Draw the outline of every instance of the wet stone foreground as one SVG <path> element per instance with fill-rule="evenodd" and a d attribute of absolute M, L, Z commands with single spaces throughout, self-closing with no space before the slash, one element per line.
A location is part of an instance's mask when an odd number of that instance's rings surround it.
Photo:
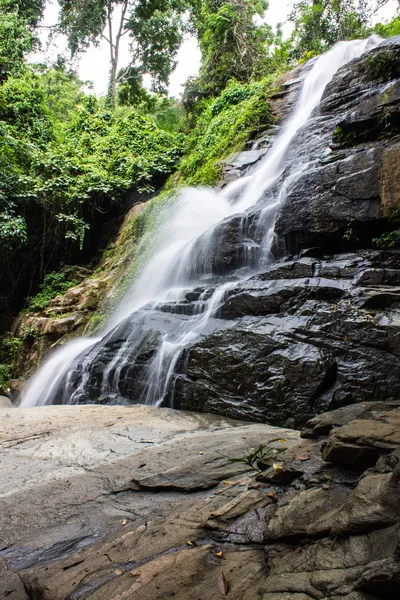
<path fill-rule="evenodd" d="M 0 597 L 15 600 L 117 599 L 154 600 L 177 599 L 216 600 L 224 596 L 238 600 L 395 599 L 400 591 L 399 535 L 400 527 L 400 402 L 369 402 L 345 407 L 313 418 L 301 434 L 297 431 L 224 419 L 219 417 L 137 406 L 131 407 L 56 406 L 32 409 L 2 408 L 1 415 L 2 479 Z M 278 450 L 273 466 L 264 465 L 265 471 L 252 470 L 245 464 L 228 461 L 261 442 Z"/>

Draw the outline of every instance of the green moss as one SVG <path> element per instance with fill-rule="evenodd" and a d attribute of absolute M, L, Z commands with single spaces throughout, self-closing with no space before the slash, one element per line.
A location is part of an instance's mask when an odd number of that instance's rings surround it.
<path fill-rule="evenodd" d="M 364 80 L 370 82 L 389 81 L 393 79 L 400 66 L 398 59 L 391 52 L 382 50 L 367 57 L 360 66 L 360 70 L 363 76 Z"/>
<path fill-rule="evenodd" d="M 340 123 L 335 129 L 332 135 L 333 142 L 337 145 L 344 148 L 351 147 L 357 144 L 359 140 L 358 139 L 356 134 L 353 130 L 345 129 Z"/>
<path fill-rule="evenodd" d="M 90 335 L 95 333 L 101 329 L 104 326 L 105 322 L 105 315 L 100 313 L 95 313 L 90 319 L 86 327 L 85 334 L 86 335 Z"/>

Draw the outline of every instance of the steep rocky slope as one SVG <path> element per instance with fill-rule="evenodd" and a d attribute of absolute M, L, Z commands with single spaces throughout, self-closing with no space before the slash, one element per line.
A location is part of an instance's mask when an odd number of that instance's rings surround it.
<path fill-rule="evenodd" d="M 400 595 L 399 529 L 400 525 L 400 356 L 399 337 L 400 257 L 398 250 L 376 250 L 373 240 L 393 227 L 388 217 L 399 208 L 399 76 L 400 39 L 394 39 L 341 69 L 326 90 L 319 113 L 289 152 L 307 156 L 307 167 L 296 172 L 278 216 L 274 249 L 276 262 L 244 278 L 240 268 L 260 258 L 262 230 L 258 226 L 263 201 L 243 215 L 228 218 L 216 229 L 211 263 L 214 278 L 179 301 L 164 302 L 155 309 L 170 329 L 204 309 L 204 303 L 222 277 L 230 277 L 210 331 L 182 352 L 165 403 L 197 413 L 142 407 L 55 406 L 36 409 L 0 408 L 3 486 L 1 493 L 0 595 L 11 600 L 116 600 L 133 597 L 137 600 L 212 600 L 224 597 L 239 600 L 393 600 Z M 129 318 L 107 334 L 88 369 L 88 391 L 80 401 L 102 402 L 102 375 L 131 334 Z M 121 375 L 118 401 L 135 404 L 160 333 L 156 325 Z M 246 172 L 268 148 L 273 129 L 260 142 L 233 159 L 226 168 L 229 179 Z M 231 462 L 261 444 L 278 451 L 252 471 L 245 462 Z M 299 82 L 294 80 L 277 96 L 283 107 L 294 101 Z M 268 194 L 277 194 L 287 173 Z"/>
<path fill-rule="evenodd" d="M 359 401 L 398 399 L 400 378 L 398 305 L 400 288 L 400 258 L 397 251 L 370 250 L 376 237 L 390 229 L 389 210 L 398 210 L 400 200 L 399 187 L 400 144 L 398 135 L 400 39 L 394 38 L 341 68 L 326 89 L 320 108 L 289 147 L 286 170 L 263 199 L 243 214 L 230 216 L 213 229 L 211 244 L 208 232 L 194 243 L 190 265 L 206 264 L 212 273 L 203 286 L 189 291 L 183 300 L 154 303 L 129 316 L 91 349 L 83 366 L 80 358 L 68 375 L 68 395 L 61 386 L 56 402 L 66 402 L 75 388 L 80 390 L 74 401 L 135 403 L 147 395 L 143 394 L 144 382 L 149 386 L 149 367 L 166 332 L 178 330 L 190 319 L 206 311 L 208 299 L 227 282 L 215 316 L 202 338 L 188 345 L 174 364 L 174 372 L 163 401 L 168 406 L 298 428 L 315 414 Z M 276 258 L 292 251 L 297 255 L 279 260 L 268 266 L 261 259 L 265 229 L 262 215 L 267 202 L 283 192 L 287 193 L 277 217 L 274 248 Z M 107 397 L 104 372 L 115 387 Z M 262 265 L 248 276 L 249 265 Z M 114 357 L 124 355 L 123 367 Z M 132 346 L 132 336 L 142 341 Z M 243 154 L 234 164 L 243 164 Z M 296 89 L 296 80 L 288 87 Z"/>
<path fill-rule="evenodd" d="M 140 246 L 140 240 L 148 225 L 138 219 L 145 209 L 149 210 L 149 203 L 140 202 L 135 204 L 125 217 L 115 238 L 110 240 L 98 267 L 92 272 L 78 273 L 80 282 L 65 293 L 52 299 L 44 309 L 24 311 L 14 322 L 11 334 L 22 341 L 18 360 L 13 368 L 16 379 L 12 383 L 13 391 L 17 393 L 24 385 L 26 378 L 32 374 L 43 359 L 57 346 L 64 344 L 75 337 L 92 333 L 108 317 L 125 285 L 132 275 L 131 268 L 143 250 Z M 279 129 L 279 125 L 289 114 L 296 102 L 302 78 L 309 68 L 309 65 L 303 65 L 282 76 L 273 89 L 270 101 L 270 117 L 275 124 L 266 131 L 262 132 L 257 140 L 250 141 L 242 152 L 236 153 L 223 163 L 223 175 L 222 186 L 244 175 L 256 166 L 269 149 Z"/>

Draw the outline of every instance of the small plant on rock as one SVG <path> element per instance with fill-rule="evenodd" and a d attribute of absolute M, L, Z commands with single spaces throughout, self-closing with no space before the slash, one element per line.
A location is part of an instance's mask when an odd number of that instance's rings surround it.
<path fill-rule="evenodd" d="M 361 66 L 361 70 L 365 80 L 370 82 L 377 81 L 389 81 L 395 77 L 400 67 L 399 60 L 388 51 L 378 51 L 378 52 L 368 57 Z"/>
<path fill-rule="evenodd" d="M 247 464 L 250 468 L 256 471 L 263 471 L 272 466 L 275 461 L 275 457 L 279 451 L 264 444 L 260 444 L 257 448 L 252 448 L 247 451 L 244 451 L 244 456 L 241 458 L 230 458 L 229 461 L 232 462 Z"/>

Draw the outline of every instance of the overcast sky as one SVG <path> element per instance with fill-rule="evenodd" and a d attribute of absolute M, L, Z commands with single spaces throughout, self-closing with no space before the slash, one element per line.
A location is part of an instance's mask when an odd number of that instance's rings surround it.
<path fill-rule="evenodd" d="M 109 52 L 107 43 L 102 39 L 99 47 L 91 47 L 81 58 L 78 65 L 78 72 L 81 79 L 93 81 L 95 94 L 104 94 L 107 88 L 109 68 Z M 182 92 L 182 86 L 189 76 L 196 75 L 200 62 L 200 52 L 195 39 L 185 40 L 178 54 L 178 65 L 170 80 L 169 93 L 177 98 Z M 270 0 L 270 6 L 266 14 L 266 21 L 274 27 L 279 23 L 285 23 L 292 6 L 294 0 Z M 50 61 L 66 50 L 66 41 L 64 36 L 59 36 L 48 46 L 46 29 L 41 36 L 44 51 L 33 56 L 34 61 Z M 57 21 L 59 10 L 57 0 L 52 0 L 46 7 L 43 24 L 47 26 L 54 25 Z M 391 0 L 376 16 L 376 21 L 392 18 L 398 6 L 397 0 Z M 129 60 L 128 38 L 123 36 L 120 58 L 120 67 L 128 64 Z M 291 24 L 287 23 L 284 27 L 284 33 L 289 36 L 291 29 Z"/>

